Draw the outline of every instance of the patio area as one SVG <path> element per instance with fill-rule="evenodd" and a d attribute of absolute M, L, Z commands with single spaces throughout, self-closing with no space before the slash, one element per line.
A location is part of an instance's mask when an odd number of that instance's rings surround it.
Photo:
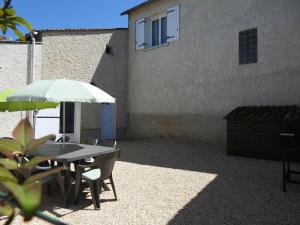
<path fill-rule="evenodd" d="M 48 197 L 45 192 L 41 210 L 47 214 L 56 216 L 61 220 L 70 224 L 165 224 L 173 225 L 182 224 L 202 224 L 206 225 L 229 224 L 274 224 L 279 225 L 284 224 L 295 225 L 300 224 L 300 187 L 289 183 L 287 193 L 283 193 L 281 189 L 281 163 L 277 162 L 227 156 L 224 149 L 206 146 L 200 143 L 191 143 L 175 140 L 144 140 L 121 142 L 118 147 L 122 149 L 121 158 L 116 164 L 113 173 L 119 201 L 113 201 L 113 194 L 111 190 L 101 193 L 101 210 L 95 210 L 88 190 L 86 191 L 87 199 L 81 198 L 78 205 L 70 204 L 67 210 L 63 208 L 63 201 L 58 190 L 53 193 L 54 197 Z M 29 224 L 43 224 L 41 220 L 35 219 Z M 13 224 L 22 224 L 21 218 L 17 217 Z M 6 221 L 2 220 L 1 225 Z"/>

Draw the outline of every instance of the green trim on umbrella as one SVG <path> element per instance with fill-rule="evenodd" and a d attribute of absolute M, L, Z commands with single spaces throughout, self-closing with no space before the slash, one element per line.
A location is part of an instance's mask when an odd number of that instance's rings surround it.
<path fill-rule="evenodd" d="M 16 90 L 12 89 L 6 89 L 8 90 L 1 91 L 0 94 L 0 110 L 1 112 L 10 111 L 8 112 L 22 111 L 37 110 L 49 108 L 56 108 L 59 104 L 60 103 L 54 102 L 33 102 L 25 101 L 13 102 L 9 102 L 7 101 L 7 97 L 8 97 L 16 92 Z"/>
<path fill-rule="evenodd" d="M 13 89 L 7 89 L 0 92 L 0 102 L 7 102 L 7 97 L 15 93 L 17 91 Z"/>

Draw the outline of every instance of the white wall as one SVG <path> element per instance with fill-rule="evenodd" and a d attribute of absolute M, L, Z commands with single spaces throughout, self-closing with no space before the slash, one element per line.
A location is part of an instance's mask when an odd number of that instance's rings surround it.
<path fill-rule="evenodd" d="M 127 122 L 127 97 L 126 93 L 128 45 L 127 34 L 127 29 L 100 30 L 78 30 L 68 31 L 64 30 L 60 31 L 42 31 L 42 38 L 43 47 L 42 54 L 42 79 L 53 79 L 62 78 L 79 80 L 87 83 L 94 82 L 96 86 L 107 92 L 117 99 L 117 136 L 121 138 L 125 137 Z M 81 125 L 83 136 L 96 137 L 100 136 L 101 119 L 100 104 L 82 104 L 82 120 Z M 113 54 L 109 55 L 105 53 L 106 45 L 113 47 Z"/>
<path fill-rule="evenodd" d="M 239 105 L 276 105 L 299 104 L 300 96 L 300 60 L 300 1 L 290 0 L 210 0 L 206 1 L 192 0 L 161 0 L 129 13 L 129 84 L 128 88 L 129 112 L 129 136 L 134 137 L 153 137 L 157 136 L 190 138 L 212 143 L 225 144 L 226 136 L 226 125 L 222 118 L 230 111 Z M 134 24 L 137 19 L 150 16 L 176 4 L 180 4 L 180 40 L 163 47 L 139 51 L 135 51 L 135 33 Z M 258 63 L 246 65 L 238 65 L 238 31 L 258 27 Z"/>
<path fill-rule="evenodd" d="M 30 52 L 30 44 L 26 43 L 20 43 L 0 42 L 0 90 L 9 89 L 18 89 L 23 87 L 27 85 L 29 60 Z M 1 126 L 0 133 L 0 137 L 5 136 L 10 136 L 13 129 L 20 119 L 20 112 L 13 113 L 5 112 L 0 112 L 0 120 Z M 34 72 L 33 81 L 40 80 L 41 74 L 41 45 L 37 44 L 35 47 Z M 22 114 L 25 116 L 25 113 Z"/>

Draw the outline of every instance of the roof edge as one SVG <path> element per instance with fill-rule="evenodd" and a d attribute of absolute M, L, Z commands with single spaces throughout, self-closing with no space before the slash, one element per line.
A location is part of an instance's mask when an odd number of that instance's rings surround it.
<path fill-rule="evenodd" d="M 125 11 L 120 14 L 121 16 L 126 15 L 127 15 L 131 12 L 138 9 L 150 4 L 155 2 L 160 0 L 148 0 L 146 1 L 141 3 Z"/>
<path fill-rule="evenodd" d="M 44 32 L 61 31 L 101 31 L 118 30 L 126 30 L 129 28 L 125 28 L 125 27 L 123 28 L 60 28 L 54 29 L 56 28 L 50 29 L 35 29 L 35 31 L 40 32 Z"/>

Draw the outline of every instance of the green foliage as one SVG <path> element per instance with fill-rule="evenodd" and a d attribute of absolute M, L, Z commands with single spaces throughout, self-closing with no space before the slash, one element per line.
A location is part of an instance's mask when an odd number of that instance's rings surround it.
<path fill-rule="evenodd" d="M 32 27 L 24 18 L 17 16 L 16 15 L 16 10 L 12 8 L 11 4 L 11 0 L 4 0 L 4 3 L 2 8 L 0 8 L 0 28 L 3 34 L 5 35 L 7 31 L 7 29 L 11 29 L 21 40 L 25 41 L 26 38 L 18 28 L 19 26 L 23 26 L 27 28 L 30 31 L 32 31 Z"/>
<path fill-rule="evenodd" d="M 30 176 L 25 176 L 37 165 L 49 159 L 50 158 L 38 156 L 26 161 L 26 155 L 47 141 L 51 135 L 35 140 L 34 137 L 34 132 L 32 127 L 28 120 L 29 119 L 24 119 L 17 125 L 13 132 L 14 139 L 0 139 L 0 151 L 5 157 L 0 159 L 0 184 L 5 187 L 8 193 L 8 196 L 14 200 L 8 202 L 0 201 L 0 214 L 4 215 L 9 217 L 8 222 L 12 221 L 13 217 L 20 213 L 23 216 L 25 221 L 30 220 L 35 214 L 40 204 L 41 198 L 42 184 L 46 179 L 62 170 L 62 168 L 57 168 Z M 14 202 L 14 205 L 9 203 Z"/>

